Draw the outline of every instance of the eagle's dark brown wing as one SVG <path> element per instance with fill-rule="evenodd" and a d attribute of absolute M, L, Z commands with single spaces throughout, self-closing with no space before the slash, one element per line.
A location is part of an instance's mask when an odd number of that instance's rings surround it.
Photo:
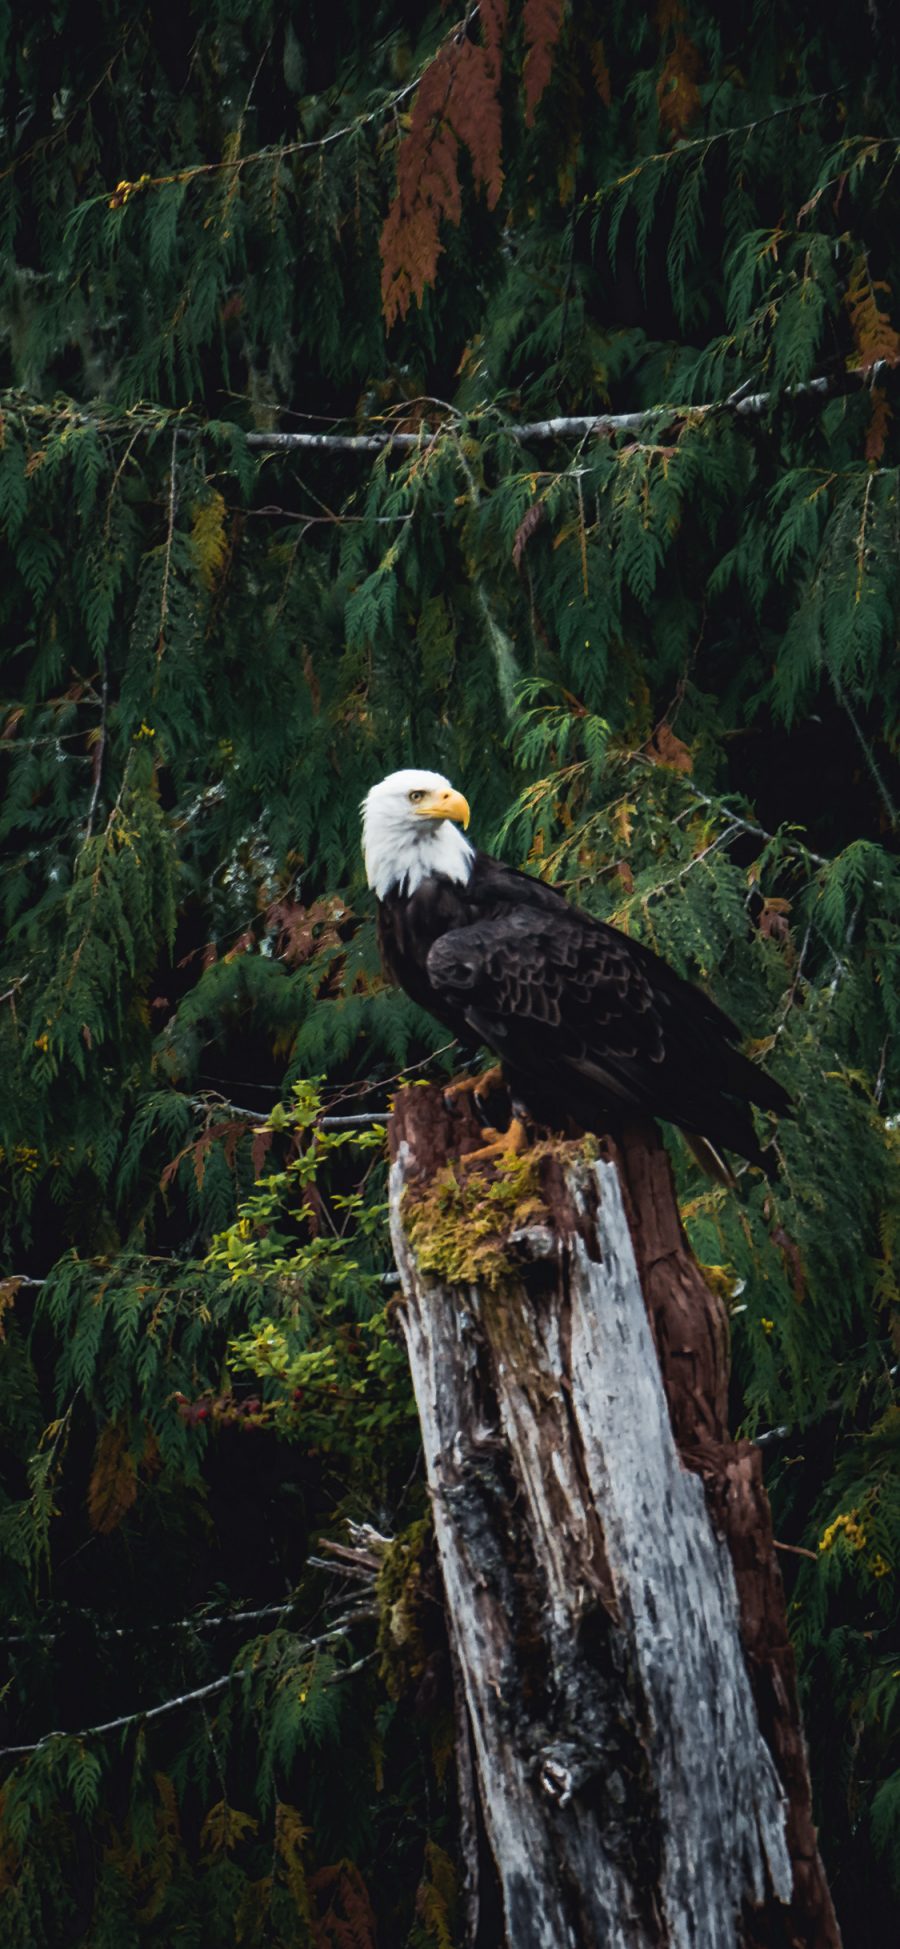
<path fill-rule="evenodd" d="M 660 1116 L 756 1160 L 760 1156 L 747 1101 L 786 1110 L 789 1101 L 780 1086 L 738 1052 L 736 1028 L 702 992 L 680 979 L 665 963 L 618 932 L 559 902 L 548 911 L 528 903 L 443 934 L 431 945 L 426 966 L 438 1005 L 460 1012 L 471 1031 L 496 1051 L 536 1107 L 566 1109 L 586 1128 L 615 1106 Z"/>

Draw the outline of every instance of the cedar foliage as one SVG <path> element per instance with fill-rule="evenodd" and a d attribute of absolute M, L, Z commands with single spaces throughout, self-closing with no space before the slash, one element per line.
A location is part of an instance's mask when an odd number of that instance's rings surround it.
<path fill-rule="evenodd" d="M 897 1640 L 898 822 L 898 45 L 889 8 L 826 16 L 812 6 L 493 3 L 457 22 L 407 6 L 104 6 L 96 36 L 65 0 L 4 18 L 0 391 L 2 894 L 2 1600 L 5 1655 L 0 1917 L 15 1949 L 58 1943 L 450 1944 L 460 1939 L 448 1687 L 438 1609 L 386 1673 L 378 1621 L 313 1560 L 348 1517 L 394 1535 L 422 1519 L 414 1412 L 386 1307 L 382 1144 L 323 1129 L 322 1112 L 382 1110 L 404 1065 L 453 1063 L 437 1027 L 381 983 L 358 850 L 358 798 L 389 767 L 417 761 L 449 771 L 473 801 L 479 835 L 657 948 L 717 996 L 797 1102 L 772 1188 L 746 1172 L 736 1198 L 702 1181 L 673 1137 L 686 1226 L 733 1319 L 734 1423 L 763 1436 L 779 1539 L 811 1556 L 784 1555 L 825 1854 L 848 1945 L 861 1945 L 900 1887 Z M 249 436 L 321 425 L 419 432 L 413 450 L 276 452 Z M 521 442 L 509 427 L 549 415 L 644 411 L 642 425 L 594 437 Z M 761 414 L 709 404 L 764 391 Z"/>

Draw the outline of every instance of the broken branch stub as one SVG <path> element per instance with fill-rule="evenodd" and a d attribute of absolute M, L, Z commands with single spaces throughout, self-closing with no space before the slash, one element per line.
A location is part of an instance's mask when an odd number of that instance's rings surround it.
<path fill-rule="evenodd" d="M 391 1125 L 391 1223 L 403 1291 L 398 1306 L 418 1404 L 456 1681 L 461 1822 L 467 1834 L 469 1943 L 510 1949 L 833 1949 L 840 1941 L 816 1846 L 792 1661 L 758 1455 L 749 1443 L 730 1444 L 725 1427 L 727 1332 L 722 1303 L 707 1288 L 683 1238 L 667 1161 L 653 1126 L 630 1130 L 619 1143 L 544 1143 L 496 1174 L 458 1161 L 483 1140 L 470 1103 L 421 1088 L 399 1093 Z M 476 1833 L 484 1834 L 503 1917 L 480 1922 Z"/>

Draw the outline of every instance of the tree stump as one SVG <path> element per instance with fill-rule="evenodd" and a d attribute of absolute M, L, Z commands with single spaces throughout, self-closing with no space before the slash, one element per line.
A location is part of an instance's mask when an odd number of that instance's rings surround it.
<path fill-rule="evenodd" d="M 683 1237 L 667 1158 L 654 1126 L 635 1126 L 615 1141 L 543 1144 L 508 1172 L 459 1160 L 484 1140 L 466 1097 L 447 1105 L 438 1088 L 401 1091 L 391 1123 L 391 1221 L 403 1296 L 397 1300 L 416 1392 L 457 1686 L 457 1753 L 471 1946 L 496 1949 L 830 1949 L 841 1941 L 817 1849 L 793 1664 L 758 1450 L 726 1435 L 728 1336 L 724 1306 L 706 1285 Z M 502 1910 L 486 1922 L 478 1839 L 492 1862 Z"/>

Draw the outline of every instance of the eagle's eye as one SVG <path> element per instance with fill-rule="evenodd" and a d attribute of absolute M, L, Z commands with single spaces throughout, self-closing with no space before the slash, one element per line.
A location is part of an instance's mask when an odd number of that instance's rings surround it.
<path fill-rule="evenodd" d="M 423 800 L 426 795 L 425 791 L 421 789 L 409 791 L 408 798 L 411 803 L 416 804 Z"/>

